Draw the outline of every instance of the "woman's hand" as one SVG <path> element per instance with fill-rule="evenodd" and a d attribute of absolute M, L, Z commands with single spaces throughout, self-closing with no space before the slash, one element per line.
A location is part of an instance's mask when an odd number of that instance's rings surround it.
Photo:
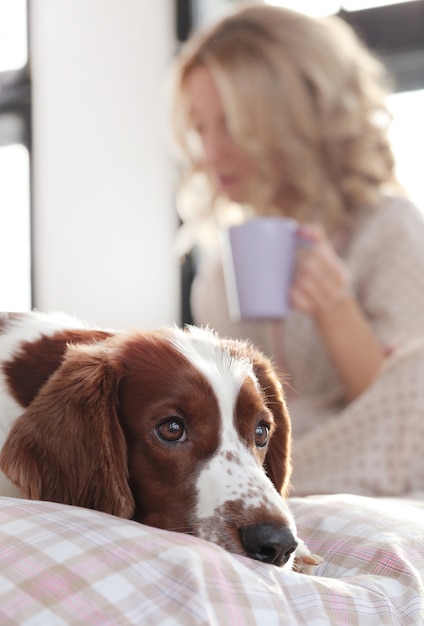
<path fill-rule="evenodd" d="M 291 302 L 293 307 L 316 318 L 332 311 L 349 296 L 350 275 L 346 265 L 333 249 L 323 229 L 320 225 L 301 226 L 299 234 L 308 246 L 303 249 L 300 247 L 294 281 L 291 291 Z"/>
<path fill-rule="evenodd" d="M 299 234 L 311 245 L 300 252 L 291 293 L 291 301 L 293 307 L 312 316 L 335 366 L 345 389 L 346 400 L 351 401 L 368 388 L 375 378 L 385 358 L 384 350 L 374 333 L 369 321 L 351 293 L 349 272 L 346 265 L 333 249 L 322 227 L 315 225 L 303 226 Z"/>

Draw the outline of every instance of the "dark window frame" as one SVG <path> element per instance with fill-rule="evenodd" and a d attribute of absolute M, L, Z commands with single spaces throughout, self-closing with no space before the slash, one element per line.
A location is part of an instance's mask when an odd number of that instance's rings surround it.
<path fill-rule="evenodd" d="M 424 87 L 424 0 L 416 0 L 408 2 L 354 11 L 342 10 L 337 14 L 350 24 L 366 44 L 381 58 L 393 75 L 395 80 L 395 91 L 406 91 Z M 202 0 L 176 0 L 176 16 L 175 29 L 177 41 L 184 42 L 197 25 L 197 17 Z"/>
<path fill-rule="evenodd" d="M 361 38 L 376 54 L 385 64 L 395 79 L 394 91 L 406 91 L 424 88 L 424 0 L 414 1 L 355 11 L 340 11 L 339 15 L 352 26 Z"/>

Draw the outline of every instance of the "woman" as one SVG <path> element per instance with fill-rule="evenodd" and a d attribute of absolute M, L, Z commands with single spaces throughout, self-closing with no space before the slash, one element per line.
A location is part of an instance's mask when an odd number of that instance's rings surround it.
<path fill-rule="evenodd" d="M 178 207 L 184 223 L 181 233 L 183 245 L 197 244 L 199 262 L 190 300 L 195 323 L 210 325 L 223 334 L 248 338 L 275 360 L 289 380 L 288 402 L 293 424 L 293 483 L 295 495 L 343 491 L 367 494 L 398 494 L 424 488 L 424 471 L 421 461 L 424 448 L 424 313 L 424 220 L 404 195 L 394 173 L 395 164 L 387 134 L 391 118 L 384 104 L 389 85 L 383 68 L 340 18 L 314 19 L 283 8 L 255 5 L 240 9 L 192 38 L 179 53 L 175 69 L 174 128 L 185 168 Z M 300 255 L 291 292 L 292 311 L 283 321 L 232 321 L 228 313 L 217 234 L 220 228 L 256 215 L 276 215 L 296 218 L 311 246 Z"/>

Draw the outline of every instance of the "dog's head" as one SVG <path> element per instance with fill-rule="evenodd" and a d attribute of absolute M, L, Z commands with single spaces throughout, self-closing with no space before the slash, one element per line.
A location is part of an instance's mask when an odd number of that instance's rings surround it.
<path fill-rule="evenodd" d="M 290 476 L 290 425 L 281 385 L 269 361 L 246 343 L 221 339 L 209 330 L 190 327 L 184 330 L 173 328 L 148 332 L 119 333 L 100 343 L 69 346 L 62 363 L 14 425 L 1 453 L 0 468 L 21 490 L 25 497 L 61 502 L 96 509 L 166 529 L 191 533 L 217 543 L 230 551 L 277 564 L 285 564 L 296 547 L 294 522 L 284 500 Z"/>

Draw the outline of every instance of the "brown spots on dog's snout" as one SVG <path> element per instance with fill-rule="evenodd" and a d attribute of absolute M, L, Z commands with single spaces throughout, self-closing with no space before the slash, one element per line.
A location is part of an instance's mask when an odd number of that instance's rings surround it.
<path fill-rule="evenodd" d="M 233 553 L 242 555 L 266 562 L 270 562 L 280 565 L 284 564 L 287 560 L 286 556 L 289 551 L 286 545 L 287 537 L 291 534 L 290 521 L 283 513 L 275 509 L 274 511 L 266 506 L 267 500 L 265 496 L 261 506 L 246 506 L 244 498 L 228 501 L 216 509 L 213 515 L 206 519 L 202 519 L 198 526 L 194 528 L 194 533 L 203 538 L 216 543 L 225 549 Z M 257 550 L 253 553 L 250 547 L 254 542 L 252 536 L 252 529 L 255 529 Z M 274 544 L 272 548 L 267 544 L 271 542 L 265 539 L 272 534 Z M 246 528 L 251 530 L 245 532 Z M 293 545 L 295 540 L 293 536 Z"/>
<path fill-rule="evenodd" d="M 226 451 L 222 453 L 223 459 L 229 463 L 233 463 L 237 465 L 241 465 L 241 461 L 238 455 L 235 453 L 231 451 Z"/>
<path fill-rule="evenodd" d="M 207 540 L 214 542 L 231 552 L 266 562 L 282 565 L 288 561 L 296 543 L 296 539 L 292 534 L 293 520 L 283 500 L 248 447 L 239 441 L 233 440 L 228 430 L 227 445 L 233 444 L 234 449 L 227 448 L 220 451 L 204 470 L 200 482 L 199 498 L 194 533 Z M 219 492 L 216 487 L 218 479 L 220 486 Z"/>

